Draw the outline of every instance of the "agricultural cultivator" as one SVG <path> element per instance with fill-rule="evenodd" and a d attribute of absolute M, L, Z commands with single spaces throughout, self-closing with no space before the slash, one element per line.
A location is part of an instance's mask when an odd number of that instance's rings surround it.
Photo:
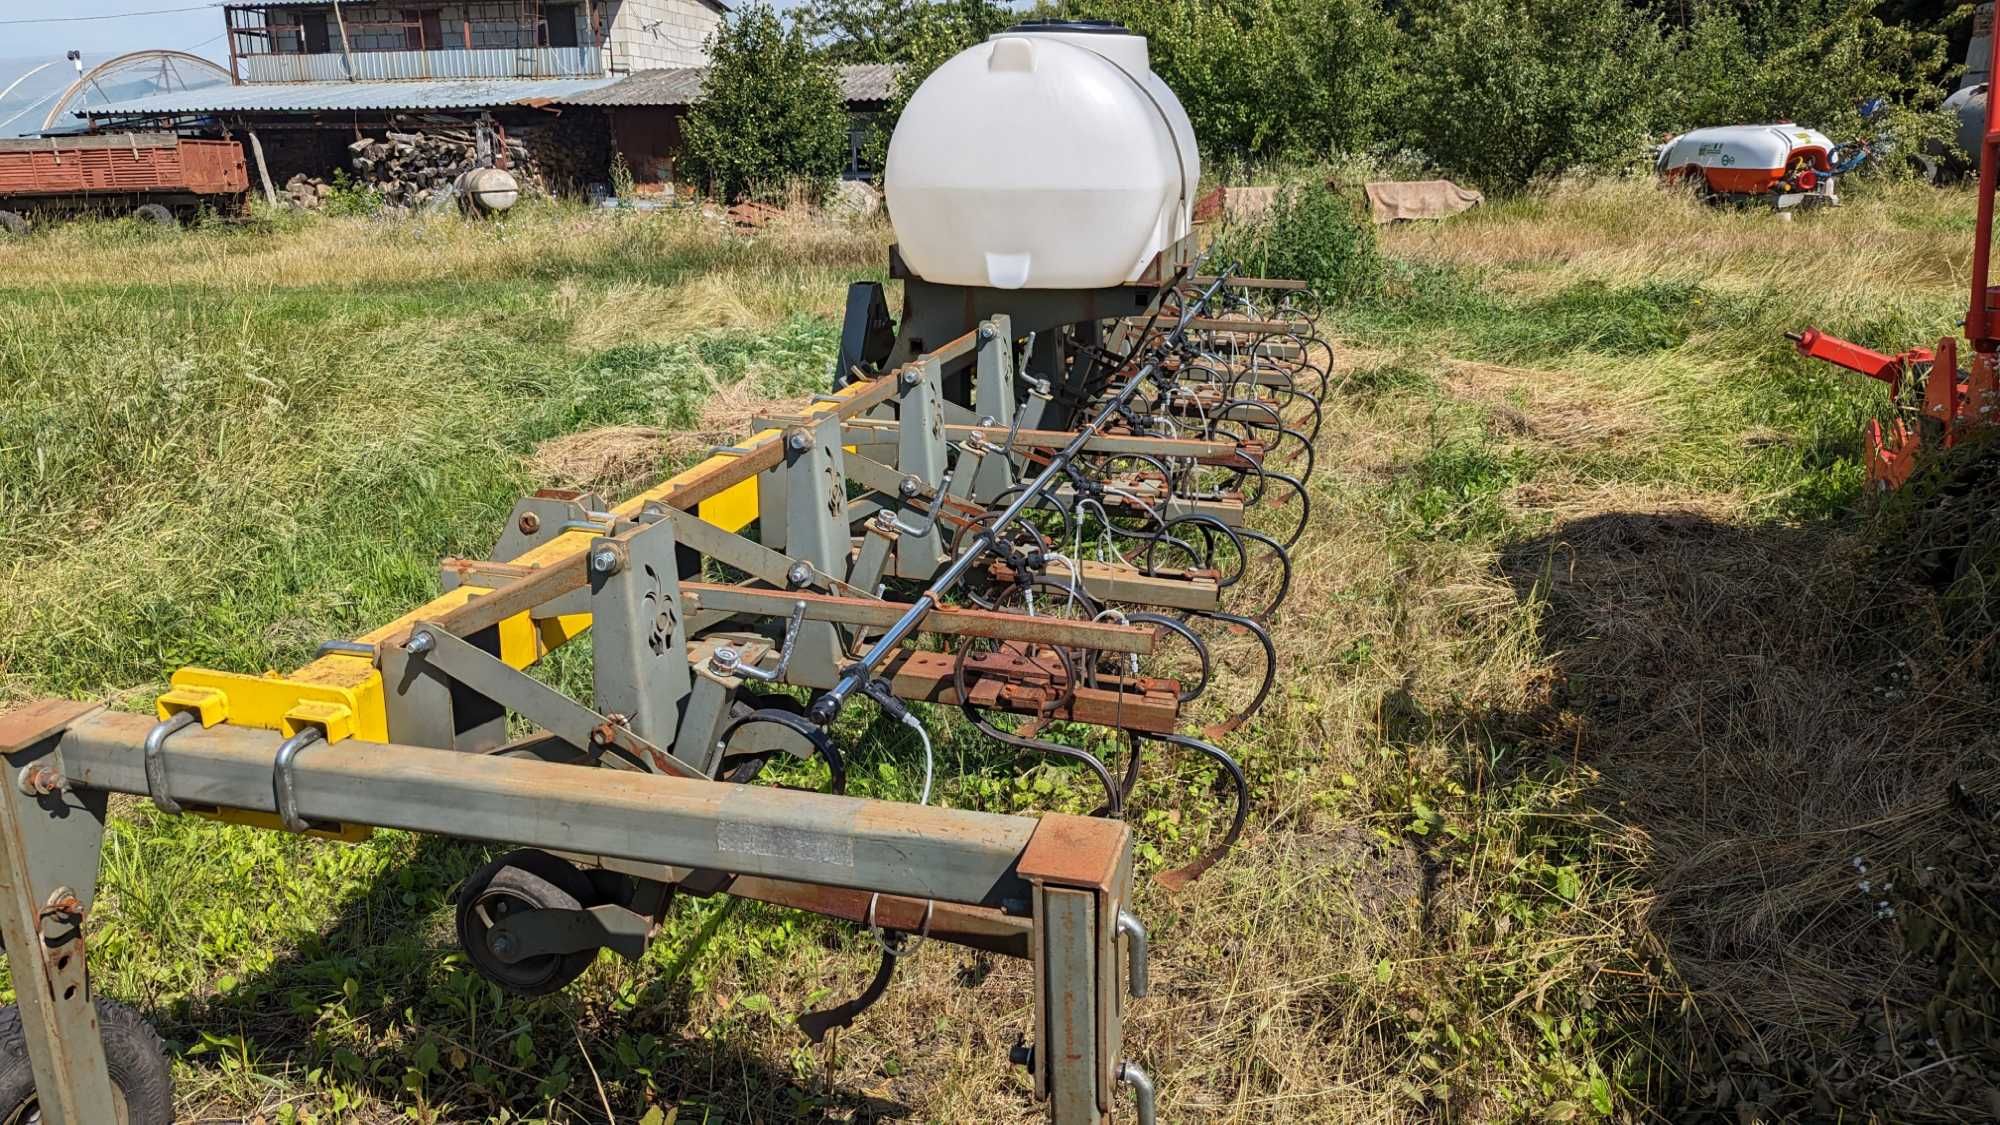
<path fill-rule="evenodd" d="M 1153 878 L 1182 887 L 1223 857 L 1246 823 L 1251 785 L 1224 745 L 1270 695 L 1277 663 L 1268 628 L 1290 589 L 1291 549 L 1303 532 L 1330 350 L 1289 301 L 1299 283 L 1242 277 L 1203 256 L 1188 218 L 1196 160 L 1177 120 L 1155 121 L 1159 206 L 1139 198 L 1131 242 L 1052 264 L 1030 237 L 1022 250 L 958 255 L 986 277 L 940 259 L 936 232 L 899 225 L 924 205 L 890 156 L 904 302 L 894 318 L 879 284 L 851 288 L 835 387 L 668 480 L 615 504 L 590 493 L 542 491 L 517 503 L 490 558 L 443 560 L 440 597 L 363 637 L 328 641 L 310 664 L 282 676 L 181 668 L 149 718 L 52 700 L 0 717 L 8 784 L 0 787 L 0 915 L 43 1121 L 167 1121 L 164 1063 L 130 1012 L 90 996 L 83 942 L 110 793 L 141 795 L 159 809 L 353 842 L 380 826 L 510 845 L 456 890 L 457 937 L 473 968 L 511 993 L 560 990 L 606 949 L 639 957 L 678 896 L 735 895 L 866 926 L 882 944 L 880 970 L 860 997 L 796 1021 L 812 1040 L 851 1022 L 887 989 L 898 961 L 925 938 L 1033 961 L 1033 1024 L 1013 1053 L 1058 1123 L 1110 1121 L 1127 1084 L 1142 1122 L 1154 1116 L 1151 1080 L 1121 1047 L 1127 999 L 1146 993 L 1147 931 L 1134 913 L 1134 830 L 1125 821 L 1152 769 L 1216 793 L 1215 829 Z M 1147 88 L 1143 41 L 1113 29 L 1023 26 L 946 64 L 1015 93 L 982 111 L 1005 119 L 1060 65 L 1122 96 Z M 1092 795 L 1093 815 L 1001 815 L 940 807 L 940 737 L 968 726 L 1003 760 L 1068 770 Z M 846 795 L 855 737 L 900 726 L 914 803 Z M 527 669 L 588 629 L 592 680 L 588 701 L 557 690 Z M 960 123 L 993 144 L 1005 121 Z M 1172 116 L 1153 91 L 1145 112 Z"/>
<path fill-rule="evenodd" d="M 1935 348 L 1914 347 L 1892 356 L 1810 328 L 1788 335 L 1802 354 L 1888 383 L 1894 415 L 1886 428 L 1878 418 L 1866 427 L 1864 459 L 1867 483 L 1873 490 L 1899 489 L 1918 467 L 1925 450 L 1947 450 L 1992 427 L 2000 417 L 2000 370 L 1996 370 L 1996 353 L 2000 353 L 2000 289 L 1989 284 L 1997 172 L 1992 158 L 2000 145 L 2000 105 L 1988 101 L 1978 144 L 1978 195 L 1969 307 L 1962 330 L 1971 353 L 1961 367 L 1957 338 L 1942 337 Z M 2000 39 L 1989 36 L 1980 44 L 1989 52 L 1987 66 L 2000 61 Z"/>

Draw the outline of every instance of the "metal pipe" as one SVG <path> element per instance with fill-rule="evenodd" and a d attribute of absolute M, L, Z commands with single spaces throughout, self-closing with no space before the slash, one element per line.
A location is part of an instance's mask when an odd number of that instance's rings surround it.
<path fill-rule="evenodd" d="M 289 810 L 298 820 L 368 825 L 605 857 L 975 905 L 997 905 L 1029 894 L 1015 868 L 1037 831 L 1075 830 L 1072 817 L 1027 818 L 604 769 L 595 767 L 347 739 L 319 752 L 299 755 L 289 763 Z M 281 734 L 223 724 L 206 729 L 192 724 L 163 743 L 169 796 L 186 807 L 281 812 L 274 762 Z M 155 723 L 147 716 L 100 711 L 71 723 L 59 743 L 62 770 L 75 787 L 147 796 L 143 746 Z"/>
<path fill-rule="evenodd" d="M 1040 498 L 1042 492 L 1065 472 L 1073 460 L 1136 392 L 1139 387 L 1160 372 L 1158 359 L 1147 362 L 1073 438 L 1052 456 L 1043 469 L 989 527 L 982 528 L 969 545 L 931 583 L 896 623 L 892 624 L 856 664 L 846 669 L 834 686 L 814 700 L 808 716 L 821 727 L 833 723 L 849 696 L 864 686 L 902 643 L 915 633 L 926 616 L 990 550 L 1002 531 Z M 1225 269 L 1198 297 L 1185 303 L 1175 328 L 1165 337 L 1169 348 L 1179 343 L 1197 312 L 1220 291 L 1230 271 Z"/>

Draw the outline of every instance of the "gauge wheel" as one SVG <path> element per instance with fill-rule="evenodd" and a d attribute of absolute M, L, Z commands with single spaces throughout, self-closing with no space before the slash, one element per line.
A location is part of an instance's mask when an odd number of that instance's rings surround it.
<path fill-rule="evenodd" d="M 171 1076 L 163 1044 L 154 1030 L 138 1013 L 121 1004 L 102 998 L 95 1001 L 105 1057 L 113 1088 L 113 1099 L 118 1125 L 172 1125 L 173 1097 Z M 0 1008 L 0 1124 L 28 1125 L 42 1121 L 23 1024 L 17 1005 Z"/>
<path fill-rule="evenodd" d="M 492 929 L 504 918 L 530 910 L 545 909 L 580 910 L 595 902 L 598 894 L 589 876 L 575 865 L 542 851 L 524 848 L 499 857 L 472 874 L 461 884 L 456 897 L 457 938 L 476 971 L 508 992 L 523 996 L 538 996 L 558 991 L 582 974 L 596 960 L 597 949 L 535 955 L 510 962 L 501 958 L 492 945 Z"/>
<path fill-rule="evenodd" d="M 178 221 L 171 210 L 161 204 L 145 204 L 136 208 L 132 213 L 133 217 L 143 223 L 163 227 L 174 227 L 178 225 Z"/>
<path fill-rule="evenodd" d="M 18 237 L 25 236 L 30 232 L 31 224 L 26 217 L 17 212 L 6 210 L 0 210 L 0 235 L 14 236 Z"/>

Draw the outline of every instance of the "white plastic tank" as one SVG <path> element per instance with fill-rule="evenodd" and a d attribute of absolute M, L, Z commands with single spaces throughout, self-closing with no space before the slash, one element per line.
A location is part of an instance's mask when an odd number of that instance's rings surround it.
<path fill-rule="evenodd" d="M 1188 233 L 1201 168 L 1192 127 L 1176 95 L 1150 70 L 1146 40 L 1113 23 L 1031 20 L 965 50 L 937 69 L 914 93 L 891 138 L 884 176 L 886 200 L 903 260 L 915 275 L 936 283 L 1001 288 L 1099 288 L 1135 280 L 1158 253 Z"/>

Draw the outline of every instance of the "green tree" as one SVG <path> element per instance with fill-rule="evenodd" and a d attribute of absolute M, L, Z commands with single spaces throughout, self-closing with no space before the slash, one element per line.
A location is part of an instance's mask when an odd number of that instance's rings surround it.
<path fill-rule="evenodd" d="M 700 97 L 684 121 L 684 167 L 712 194 L 727 200 L 780 193 L 789 182 L 805 181 L 822 194 L 847 163 L 848 119 L 836 69 L 815 53 L 801 27 L 786 24 L 769 5 L 757 2 L 727 16 L 708 44 L 712 62 Z"/>
<path fill-rule="evenodd" d="M 1496 192 L 1517 191 L 1542 178 L 1582 166 L 1612 166 L 1639 158 L 1645 151 L 1653 114 L 1654 86 L 1670 59 L 1657 23 L 1621 0 L 1435 0 L 1415 13 L 1400 97 L 1402 138 L 1444 172 Z"/>
<path fill-rule="evenodd" d="M 910 30 L 924 4 L 921 0 L 813 0 L 796 17 L 798 25 L 828 61 L 839 63 L 890 63 L 900 61 L 906 51 Z"/>
<path fill-rule="evenodd" d="M 1019 16 L 998 0 L 938 0 L 909 6 L 907 19 L 890 59 L 897 67 L 891 98 L 885 110 L 874 120 L 874 127 L 864 149 L 864 159 L 871 167 L 882 167 L 890 134 L 917 89 L 930 74 L 959 52 L 1018 22 Z M 893 6 L 899 0 L 873 0 Z"/>
<path fill-rule="evenodd" d="M 1336 151 L 1365 152 L 1380 139 L 1379 124 L 1393 88 L 1395 31 L 1375 0 L 1077 0 L 1068 9 L 1075 15 L 1115 20 L 1148 39 L 1152 67 L 1183 102 L 1207 162 L 1220 166 L 1283 159 L 1315 159 Z"/>
<path fill-rule="evenodd" d="M 1886 23 L 1876 15 L 1870 0 L 1753 0 L 1740 4 L 1706 3 L 1699 6 L 1686 32 L 1675 37 L 1676 55 L 1668 80 L 1661 84 L 1657 127 L 1674 131 L 1710 125 L 1790 120 L 1817 128 L 1843 141 L 1889 126 L 1902 144 L 1949 134 L 1949 123 L 1931 113 L 1940 103 L 1949 66 L 1948 37 L 1934 28 Z M 1865 100 L 1880 97 L 1892 103 L 1891 120 L 1864 123 L 1858 108 Z"/>

